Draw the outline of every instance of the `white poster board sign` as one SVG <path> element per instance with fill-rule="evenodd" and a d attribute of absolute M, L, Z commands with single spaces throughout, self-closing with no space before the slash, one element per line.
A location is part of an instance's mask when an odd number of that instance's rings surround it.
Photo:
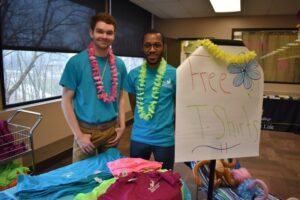
<path fill-rule="evenodd" d="M 177 69 L 176 113 L 175 146 L 175 161 L 180 162 L 198 160 L 209 160 L 225 158 L 233 158 L 253 156 L 259 156 L 259 151 L 260 133 L 262 110 L 263 96 L 263 72 L 259 64 L 254 60 L 248 62 L 243 64 L 232 64 L 216 59 L 201 46 L 194 51 Z M 247 47 L 237 46 L 218 46 L 224 52 L 237 55 L 248 51 Z"/>

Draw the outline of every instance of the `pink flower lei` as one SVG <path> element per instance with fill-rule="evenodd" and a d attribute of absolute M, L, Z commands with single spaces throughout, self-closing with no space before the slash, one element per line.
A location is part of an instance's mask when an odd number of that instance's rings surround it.
<path fill-rule="evenodd" d="M 93 47 L 93 43 L 88 44 L 88 54 L 91 65 L 92 70 L 92 74 L 96 87 L 98 100 L 99 99 L 106 103 L 114 102 L 116 98 L 117 94 L 118 77 L 117 68 L 115 62 L 115 57 L 113 53 L 111 48 L 109 48 L 108 53 L 109 64 L 110 66 L 111 78 L 112 88 L 111 86 L 110 96 L 105 92 L 102 78 L 100 74 L 100 70 L 96 59 L 94 45 Z"/>

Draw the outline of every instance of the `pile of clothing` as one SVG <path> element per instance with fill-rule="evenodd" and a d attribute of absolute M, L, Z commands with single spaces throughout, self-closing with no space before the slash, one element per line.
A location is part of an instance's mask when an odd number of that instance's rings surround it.
<path fill-rule="evenodd" d="M 179 200 L 184 199 L 183 185 L 179 174 L 175 172 L 161 169 L 162 163 L 154 161 L 150 161 L 139 158 L 123 158 L 107 163 L 107 164 L 114 177 L 110 179 L 102 181 L 91 193 L 81 193 L 76 196 L 74 200 L 104 200 L 119 199 L 128 200 L 137 199 L 141 200 L 156 199 Z"/>
<path fill-rule="evenodd" d="M 6 120 L 0 120 L 0 161 L 8 158 L 15 155 L 26 151 L 27 150 L 24 141 L 15 141 L 15 139 L 8 127 L 8 124 Z"/>
<path fill-rule="evenodd" d="M 17 182 L 17 177 L 20 175 L 29 173 L 29 168 L 23 166 L 16 161 L 11 161 L 5 164 L 1 165 L 0 166 L 0 191 L 16 186 Z"/>
<path fill-rule="evenodd" d="M 114 148 L 110 148 L 105 152 L 90 158 L 77 162 L 71 164 L 43 174 L 37 175 L 19 175 L 18 178 L 17 186 L 11 189 L 0 192 L 0 198 L 12 200 L 20 199 L 25 200 L 51 200 L 55 199 L 64 200 L 84 200 L 120 199 L 129 200 L 136 199 L 143 200 L 154 199 L 179 200 L 183 199 L 187 200 L 191 200 L 190 192 L 186 185 L 178 173 L 162 169 L 162 163 L 160 162 L 146 160 L 139 158 L 129 158 L 122 155 L 118 149 Z"/>
<path fill-rule="evenodd" d="M 110 171 L 106 165 L 106 163 L 124 157 L 117 149 L 111 148 L 105 152 L 98 155 L 66 166 L 46 173 L 34 176 L 29 176 L 21 175 L 18 177 L 18 181 L 15 192 L 15 196 L 19 199 L 25 200 L 42 199 L 44 200 L 49 199 L 57 199 L 64 196 L 69 195 L 75 195 L 81 191 L 84 192 L 89 192 L 99 184 L 96 180 L 99 179 L 108 179 L 112 177 L 112 175 Z"/>

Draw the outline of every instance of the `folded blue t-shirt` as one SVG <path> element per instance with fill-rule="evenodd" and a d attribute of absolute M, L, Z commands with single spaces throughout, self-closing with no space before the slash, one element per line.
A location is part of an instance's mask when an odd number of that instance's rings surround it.
<path fill-rule="evenodd" d="M 77 162 L 55 170 L 42 174 L 36 176 L 22 175 L 18 176 L 18 183 L 16 187 L 16 196 L 21 199 L 40 199 L 45 200 L 56 199 L 62 196 L 72 194 L 77 194 L 78 191 L 83 192 L 88 192 L 98 185 L 99 183 L 94 180 L 95 176 L 102 179 L 107 179 L 113 177 L 106 163 L 124 157 L 117 148 L 110 148 L 105 152 L 93 157 Z"/>

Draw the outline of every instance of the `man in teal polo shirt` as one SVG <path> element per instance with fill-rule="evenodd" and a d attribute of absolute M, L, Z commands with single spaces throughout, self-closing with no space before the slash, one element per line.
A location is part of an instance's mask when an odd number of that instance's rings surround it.
<path fill-rule="evenodd" d="M 81 52 L 70 59 L 66 65 L 59 84 L 63 86 L 62 107 L 66 120 L 74 135 L 73 156 L 73 162 L 81 160 L 106 150 L 110 147 L 117 145 L 125 129 L 125 119 L 123 89 L 123 83 L 127 74 L 124 62 L 119 58 L 114 55 L 110 47 L 115 38 L 116 24 L 115 19 L 107 13 L 99 13 L 91 18 L 90 27 L 90 36 L 92 41 L 89 45 L 87 49 Z"/>
<path fill-rule="evenodd" d="M 129 94 L 130 101 L 134 115 L 134 121 L 131 134 L 130 157 L 138 157 L 146 159 L 150 159 L 151 153 L 153 153 L 155 160 L 163 163 L 163 169 L 173 169 L 174 161 L 174 119 L 176 84 L 176 69 L 172 66 L 166 63 L 163 57 L 164 42 L 163 35 L 155 30 L 151 30 L 144 35 L 143 40 L 143 51 L 147 60 L 142 65 L 132 70 L 127 76 L 124 88 Z"/>

